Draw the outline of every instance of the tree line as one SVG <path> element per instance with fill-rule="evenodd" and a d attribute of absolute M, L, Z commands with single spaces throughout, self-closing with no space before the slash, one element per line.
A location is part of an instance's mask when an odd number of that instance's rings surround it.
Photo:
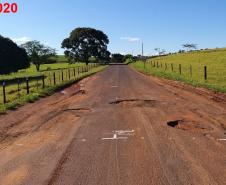
<path fill-rule="evenodd" d="M 31 62 L 35 65 L 37 70 L 39 71 L 42 64 L 51 62 L 51 57 L 56 56 L 56 50 L 41 43 L 35 40 L 27 42 L 19 46 L 11 40 L 0 35 L 0 74 L 6 74 L 16 72 L 21 69 L 29 68 Z M 109 42 L 108 36 L 102 31 L 91 28 L 76 28 L 70 33 L 69 37 L 63 40 L 61 46 L 65 51 L 65 55 L 70 63 L 79 62 L 83 62 L 87 64 L 91 61 L 102 62 L 106 62 L 110 60 L 111 53 L 108 51 L 107 46 Z"/>

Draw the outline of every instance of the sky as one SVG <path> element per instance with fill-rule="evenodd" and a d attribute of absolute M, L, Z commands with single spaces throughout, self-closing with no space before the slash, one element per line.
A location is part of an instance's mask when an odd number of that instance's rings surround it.
<path fill-rule="evenodd" d="M 61 43 L 64 38 L 68 37 L 71 31 L 78 27 L 91 27 L 101 30 L 108 35 L 110 42 L 108 49 L 113 53 L 131 54 L 136 55 L 141 54 L 141 49 L 142 41 L 144 44 L 144 51 L 145 55 L 150 55 L 155 54 L 154 48 L 160 48 L 169 52 L 173 52 L 182 49 L 182 44 L 189 43 L 197 44 L 199 49 L 222 47 L 226 46 L 226 0 L 13 0 L 19 5 L 19 11 L 15 14 L 4 14 L 0 13 L 0 35 L 11 38 L 16 42 L 20 44 L 29 40 L 37 40 L 47 45 L 57 49 L 58 53 L 62 55 Z M 9 0 L 0 0 L 0 3 L 9 2 L 13 2 Z"/>

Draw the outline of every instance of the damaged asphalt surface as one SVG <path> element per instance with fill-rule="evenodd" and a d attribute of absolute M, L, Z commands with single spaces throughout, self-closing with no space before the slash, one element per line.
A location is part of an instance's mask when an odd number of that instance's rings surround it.
<path fill-rule="evenodd" d="M 226 105 L 224 99 L 217 101 L 215 95 L 200 90 L 197 94 L 197 89 L 181 85 L 177 82 L 168 81 L 146 76 L 134 71 L 125 65 L 115 65 L 109 67 L 104 71 L 83 80 L 60 92 L 31 104 L 26 105 L 5 115 L 0 115 L 0 185 L 153 185 L 163 184 L 178 185 L 186 184 L 201 185 L 224 185 L 226 181 Z"/>

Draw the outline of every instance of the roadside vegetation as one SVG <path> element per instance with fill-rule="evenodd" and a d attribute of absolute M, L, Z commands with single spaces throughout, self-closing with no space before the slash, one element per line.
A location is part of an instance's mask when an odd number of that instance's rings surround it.
<path fill-rule="evenodd" d="M 9 109 L 13 109 L 28 102 L 35 102 L 39 97 L 43 97 L 49 95 L 58 90 L 77 81 L 101 70 L 105 68 L 105 64 L 110 61 L 110 52 L 106 49 L 109 42 L 108 36 L 103 31 L 90 28 L 76 28 L 70 33 L 69 37 L 64 39 L 62 42 L 61 47 L 65 49 L 65 55 L 56 55 L 56 49 L 50 47 L 36 40 L 29 41 L 19 46 L 10 39 L 0 35 L 0 109 L 0 113 Z"/>
<path fill-rule="evenodd" d="M 153 58 L 146 60 L 146 64 L 142 61 L 139 61 L 129 64 L 133 67 L 139 71 L 156 76 L 174 80 L 180 81 L 196 86 L 204 87 L 213 90 L 221 92 L 226 92 L 226 47 L 221 49 L 216 49 L 199 51 L 195 51 L 184 53 L 170 55 Z M 206 80 L 205 77 L 204 68 L 206 65 L 207 73 Z M 181 65 L 181 70 L 179 69 Z"/>
<path fill-rule="evenodd" d="M 3 103 L 4 102 L 0 101 L 0 114 L 4 113 L 8 110 L 16 109 L 18 107 L 23 105 L 27 103 L 32 103 L 36 101 L 40 98 L 42 98 L 51 95 L 57 91 L 58 91 L 72 84 L 77 82 L 82 79 L 87 77 L 100 71 L 104 69 L 105 69 L 106 66 L 100 65 L 99 67 L 93 68 L 89 71 L 85 71 L 78 74 L 74 77 L 71 76 L 71 78 L 64 81 L 64 82 L 56 80 L 56 84 L 53 83 L 53 78 L 52 80 L 50 76 L 46 81 L 46 83 L 45 88 L 42 88 L 42 85 L 39 81 L 38 84 L 35 82 L 30 84 L 30 94 L 26 94 L 26 89 L 25 85 L 20 87 L 20 96 L 16 98 L 14 97 L 18 95 L 16 91 L 11 91 L 11 95 L 7 97 L 9 98 L 7 103 L 3 104 Z M 18 88 L 14 85 L 9 88 L 8 87 L 8 91 Z M 1 90 L 0 92 L 0 99 L 2 100 L 3 99 L 2 92 Z"/>
<path fill-rule="evenodd" d="M 0 80 L 9 79 L 11 79 L 19 77 L 24 77 L 35 76 L 47 73 L 53 70 L 58 70 L 68 68 L 72 68 L 81 66 L 85 66 L 85 64 L 83 63 L 75 63 L 71 64 L 67 63 L 55 63 L 51 64 L 44 64 L 40 66 L 40 70 L 38 71 L 36 70 L 36 66 L 32 64 L 31 64 L 29 68 L 20 70 L 18 72 L 2 75 L 0 75 Z"/>

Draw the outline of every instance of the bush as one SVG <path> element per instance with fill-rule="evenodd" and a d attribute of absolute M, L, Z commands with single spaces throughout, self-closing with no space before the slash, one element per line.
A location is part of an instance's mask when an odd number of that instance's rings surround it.
<path fill-rule="evenodd" d="M 27 54 L 25 50 L 19 47 L 11 40 L 7 38 L 5 38 L 0 35 L 0 74 L 7 74 L 13 72 L 17 72 L 18 70 L 28 68 L 30 65 Z"/>

